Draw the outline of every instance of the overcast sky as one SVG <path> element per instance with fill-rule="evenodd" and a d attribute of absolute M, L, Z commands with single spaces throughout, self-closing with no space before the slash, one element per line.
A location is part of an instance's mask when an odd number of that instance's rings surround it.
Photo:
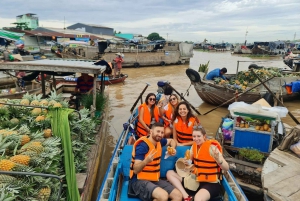
<path fill-rule="evenodd" d="M 300 0 L 244 0 L 240 1 L 230 0 L 210 0 L 206 1 L 200 0 L 105 0 L 44 0 L 40 1 L 34 0 L 1 0 L 0 13 L 0 27 L 5 27 L 16 21 L 16 16 L 27 13 L 35 13 L 39 18 L 40 26 L 62 28 L 64 27 L 64 16 L 65 18 L 65 25 L 68 26 L 78 22 L 96 24 L 110 27 L 117 31 L 124 33 L 131 33 L 142 34 L 147 37 L 151 32 L 156 32 L 166 39 L 174 40 L 199 42 L 205 39 L 212 42 L 244 42 L 246 30 L 248 31 L 247 38 L 248 42 L 258 41 L 287 40 L 293 40 L 296 32 L 296 39 L 300 39 Z"/>

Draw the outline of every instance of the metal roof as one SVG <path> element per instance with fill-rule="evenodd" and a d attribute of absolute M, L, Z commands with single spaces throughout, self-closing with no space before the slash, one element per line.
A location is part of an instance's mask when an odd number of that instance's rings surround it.
<path fill-rule="evenodd" d="M 106 68 L 106 66 L 94 65 L 95 61 L 79 60 L 75 60 L 49 59 L 45 59 L 43 60 L 28 61 L 20 62 L 6 62 L 0 63 L 0 70 L 16 70 L 37 71 L 43 71 L 64 72 L 84 73 L 93 74 L 99 74 L 104 72 Z"/>
<path fill-rule="evenodd" d="M 114 28 L 106 27 L 101 25 L 91 24 L 81 23 L 79 24 L 87 25 L 92 27 L 105 28 L 112 29 Z"/>

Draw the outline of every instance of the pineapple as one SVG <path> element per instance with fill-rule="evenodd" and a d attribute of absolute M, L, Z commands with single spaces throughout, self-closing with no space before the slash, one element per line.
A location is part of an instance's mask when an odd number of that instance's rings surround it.
<path fill-rule="evenodd" d="M 22 99 L 20 102 L 21 105 L 29 105 L 30 103 L 31 102 L 27 99 Z"/>
<path fill-rule="evenodd" d="M 22 99 L 26 99 L 30 101 L 29 102 L 33 100 L 33 95 L 32 95 L 27 92 L 27 93 L 23 95 Z M 28 104 L 29 106 L 29 103 Z"/>
<path fill-rule="evenodd" d="M 57 103 L 55 100 L 51 100 L 50 102 L 49 100 L 48 106 L 52 106 Z"/>
<path fill-rule="evenodd" d="M 18 133 L 21 135 L 29 135 L 30 133 L 30 131 L 27 125 L 23 124 L 25 125 L 23 125 L 19 128 Z"/>
<path fill-rule="evenodd" d="M 0 161 L 0 170 L 3 171 L 13 171 L 11 170 L 15 167 L 15 163 L 9 160 L 5 159 L 4 159 Z"/>
<path fill-rule="evenodd" d="M 21 152 L 31 151 L 35 152 L 39 154 L 39 153 L 43 152 L 44 148 L 41 144 L 43 143 L 40 142 L 30 142 L 26 144 L 21 147 L 20 152 L 23 153 Z"/>
<path fill-rule="evenodd" d="M 44 201 L 48 201 L 49 198 L 51 194 L 51 188 L 49 186 L 45 186 L 47 187 L 43 187 L 42 190 L 41 188 L 38 194 L 38 196 L 39 200 Z"/>
<path fill-rule="evenodd" d="M 45 119 L 45 117 L 43 116 L 37 116 L 35 120 L 37 122 L 46 120 Z"/>
<path fill-rule="evenodd" d="M 32 106 L 39 106 L 40 104 L 38 100 L 34 100 L 29 104 Z"/>
<path fill-rule="evenodd" d="M 61 103 L 56 103 L 52 106 L 55 108 L 59 108 L 57 107 L 61 108 L 62 107 Z"/>
<path fill-rule="evenodd" d="M 42 109 L 40 108 L 34 108 L 31 113 L 33 116 L 37 116 L 42 113 Z"/>
<path fill-rule="evenodd" d="M 19 124 L 19 119 L 15 118 L 12 118 L 10 121 L 11 123 L 15 125 Z"/>
<path fill-rule="evenodd" d="M 0 183 L 12 183 L 17 180 L 16 179 L 16 178 L 12 176 L 6 175 L 0 175 Z"/>
<path fill-rule="evenodd" d="M 16 155 L 12 157 L 11 156 L 10 161 L 11 161 L 15 163 L 22 164 L 28 166 L 30 161 L 30 156 L 26 155 Z"/>
<path fill-rule="evenodd" d="M 40 106 L 47 106 L 48 105 L 48 101 L 46 99 L 42 99 L 44 100 L 40 101 L 39 105 L 40 103 Z"/>
<path fill-rule="evenodd" d="M 47 138 L 51 137 L 52 135 L 52 130 L 50 129 L 45 129 L 44 132 L 44 137 Z"/>
<path fill-rule="evenodd" d="M 30 142 L 31 139 L 30 138 L 28 135 L 21 135 L 21 145 L 25 145 L 26 143 Z"/>

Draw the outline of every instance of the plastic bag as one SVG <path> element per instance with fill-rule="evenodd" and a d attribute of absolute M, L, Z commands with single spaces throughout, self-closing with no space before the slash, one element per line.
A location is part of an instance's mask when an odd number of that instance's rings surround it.
<path fill-rule="evenodd" d="M 294 152 L 299 158 L 300 156 L 300 141 L 295 144 L 290 146 L 290 150 Z"/>

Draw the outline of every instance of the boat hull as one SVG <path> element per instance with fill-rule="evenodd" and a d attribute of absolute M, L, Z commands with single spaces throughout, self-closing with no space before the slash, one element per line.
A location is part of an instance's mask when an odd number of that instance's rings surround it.
<path fill-rule="evenodd" d="M 229 89 L 222 85 L 218 85 L 208 81 L 203 81 L 201 82 L 192 82 L 197 93 L 202 100 L 207 103 L 214 105 L 220 105 L 229 100 L 235 97 L 235 89 Z M 300 97 L 298 93 L 287 94 L 286 89 L 281 86 L 285 83 L 290 83 L 297 80 L 297 77 L 276 77 L 266 83 L 266 84 L 271 90 L 271 91 L 277 94 L 281 94 L 279 97 L 283 99 L 284 102 L 294 100 Z M 234 99 L 223 106 L 227 106 L 232 103 L 236 101 L 243 101 L 247 103 L 251 103 L 255 102 L 263 97 L 267 93 L 268 93 L 266 89 L 262 86 L 257 87 L 255 92 L 248 92 L 238 97 L 237 100 Z M 248 86 L 251 87 L 256 84 L 252 84 Z"/>

